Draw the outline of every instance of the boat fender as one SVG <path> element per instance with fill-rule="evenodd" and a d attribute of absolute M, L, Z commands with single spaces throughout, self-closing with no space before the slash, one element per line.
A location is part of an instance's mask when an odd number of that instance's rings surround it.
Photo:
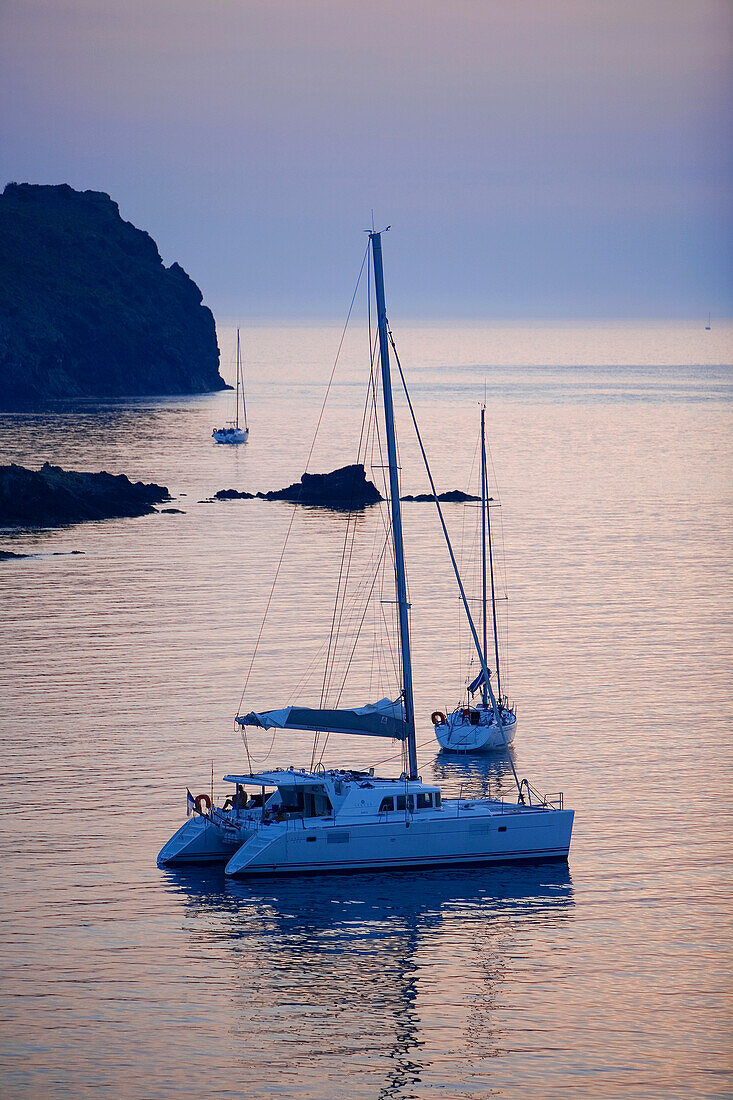
<path fill-rule="evenodd" d="M 445 724 L 446 720 L 446 716 L 443 712 L 436 710 L 431 714 L 431 720 L 434 725 Z"/>
<path fill-rule="evenodd" d="M 205 794 L 199 794 L 195 799 L 195 807 L 198 813 L 202 813 L 202 803 L 205 803 L 207 811 L 210 810 L 212 804 L 209 795 Z"/>

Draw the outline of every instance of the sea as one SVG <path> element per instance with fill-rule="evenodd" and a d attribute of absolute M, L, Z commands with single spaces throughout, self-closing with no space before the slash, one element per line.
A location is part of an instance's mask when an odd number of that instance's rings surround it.
<path fill-rule="evenodd" d="M 157 851 L 186 817 L 186 791 L 226 796 L 225 774 L 253 768 L 312 764 L 308 736 L 241 735 L 233 720 L 238 710 L 277 707 L 322 676 L 347 534 L 374 557 L 385 523 L 380 505 L 358 517 L 264 500 L 212 500 L 218 489 L 267 490 L 355 461 L 368 396 L 369 334 L 359 327 L 256 324 L 242 327 L 249 437 L 239 448 L 214 445 L 210 431 L 233 416 L 233 394 L 76 402 L 0 414 L 0 461 L 119 473 L 168 486 L 174 511 L 54 529 L 0 532 L 0 549 L 26 556 L 0 563 L 0 862 L 0 1092 L 3 1097 L 277 1097 L 286 1100 L 477 1100 L 481 1098 L 699 1098 L 733 1096 L 731 922 L 731 421 L 733 326 L 705 322 L 396 324 L 396 344 L 438 490 L 469 489 L 475 477 L 480 405 L 487 408 L 504 686 L 518 710 L 513 751 L 466 758 L 440 755 L 429 715 L 460 703 L 471 653 L 443 538 L 431 503 L 404 504 L 420 772 L 450 793 L 515 797 L 512 767 L 542 792 L 561 792 L 576 818 L 568 863 L 227 882 L 219 870 L 171 872 L 156 867 Z M 325 765 L 401 773 L 400 746 L 373 738 L 331 738 L 318 750 Z M 428 483 L 395 379 L 402 490 L 425 493 Z M 343 705 L 361 705 L 370 688 L 387 690 L 390 668 L 355 661 L 355 695 L 344 683 Z M 476 507 L 447 504 L 446 520 L 462 556 Z M 234 327 L 220 323 L 223 373 L 233 379 Z M 394 595 L 386 586 L 365 631 L 389 623 Z M 372 452 L 368 476 L 384 477 Z"/>

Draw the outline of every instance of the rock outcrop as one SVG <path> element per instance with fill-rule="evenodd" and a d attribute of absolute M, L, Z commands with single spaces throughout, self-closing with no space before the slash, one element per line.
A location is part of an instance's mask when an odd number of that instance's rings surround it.
<path fill-rule="evenodd" d="M 282 489 L 252 494 L 231 489 L 219 490 L 213 499 L 262 499 L 272 501 L 280 500 L 341 511 L 351 511 L 360 510 L 383 499 L 373 482 L 367 480 L 363 464 L 352 464 L 324 474 L 314 474 L 304 473 L 301 480 Z"/>
<path fill-rule="evenodd" d="M 301 480 L 283 489 L 253 493 L 231 489 L 223 489 L 214 494 L 214 500 L 248 499 L 282 500 L 336 510 L 349 511 L 360 510 L 384 499 L 374 483 L 367 480 L 363 464 L 352 464 L 325 474 L 314 474 L 304 473 Z M 481 499 L 457 489 L 438 494 L 439 502 L 458 503 L 476 501 Z M 404 495 L 400 500 L 408 502 L 430 502 L 434 500 L 432 494 Z"/>
<path fill-rule="evenodd" d="M 59 526 L 91 520 L 144 515 L 155 511 L 154 504 L 170 499 L 167 488 L 152 483 L 132 482 L 124 475 L 70 471 L 46 463 L 38 472 L 15 464 L 0 466 L 0 527 L 44 527 Z"/>
<path fill-rule="evenodd" d="M 213 315 L 202 303 L 201 291 L 177 263 L 165 268 L 152 237 L 121 219 L 117 204 L 102 192 L 77 192 L 67 185 L 49 186 L 10 183 L 0 197 L 0 401 L 6 404 L 70 397 L 119 396 L 207 392 L 227 388 L 219 373 L 219 355 Z"/>
<path fill-rule="evenodd" d="M 443 492 L 437 495 L 437 500 L 441 502 L 458 503 L 480 501 L 480 497 L 468 494 L 460 490 L 452 490 Z M 416 495 L 407 495 L 400 498 L 402 501 L 413 502 L 433 502 L 435 499 L 432 494 L 420 494 Z"/>

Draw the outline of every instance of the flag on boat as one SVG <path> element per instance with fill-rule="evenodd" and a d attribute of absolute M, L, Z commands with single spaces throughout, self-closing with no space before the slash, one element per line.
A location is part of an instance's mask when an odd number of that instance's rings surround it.
<path fill-rule="evenodd" d="M 405 740 L 409 732 L 401 699 L 393 701 L 385 698 L 375 703 L 353 709 L 317 709 L 292 706 L 282 709 L 237 716 L 236 720 L 240 727 L 251 726 L 267 729 L 276 728 L 287 730 L 305 730 L 341 734 L 356 734 L 386 737 Z"/>
<path fill-rule="evenodd" d="M 487 682 L 483 668 L 468 687 L 469 693 L 474 694 L 479 687 Z"/>
<path fill-rule="evenodd" d="M 187 795 L 186 799 L 187 811 L 187 816 L 188 818 L 195 809 L 195 801 L 194 797 L 187 787 Z"/>

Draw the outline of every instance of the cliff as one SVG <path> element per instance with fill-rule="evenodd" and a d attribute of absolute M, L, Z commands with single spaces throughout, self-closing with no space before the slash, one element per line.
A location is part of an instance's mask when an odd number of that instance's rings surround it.
<path fill-rule="evenodd" d="M 39 472 L 15 464 L 0 466 L 0 527 L 27 526 L 50 527 L 92 520 L 143 515 L 155 512 L 154 504 L 169 499 L 168 488 L 151 483 L 132 482 L 124 475 L 70 471 L 45 463 Z"/>
<path fill-rule="evenodd" d="M 10 183 L 0 197 L 0 402 L 9 403 L 67 397 L 121 396 L 207 392 L 227 388 L 219 373 L 219 355 L 213 315 L 202 303 L 201 291 L 176 262 L 166 269 L 151 236 L 121 219 L 117 205 L 102 192 L 77 192 L 67 185 L 43 186 Z"/>

